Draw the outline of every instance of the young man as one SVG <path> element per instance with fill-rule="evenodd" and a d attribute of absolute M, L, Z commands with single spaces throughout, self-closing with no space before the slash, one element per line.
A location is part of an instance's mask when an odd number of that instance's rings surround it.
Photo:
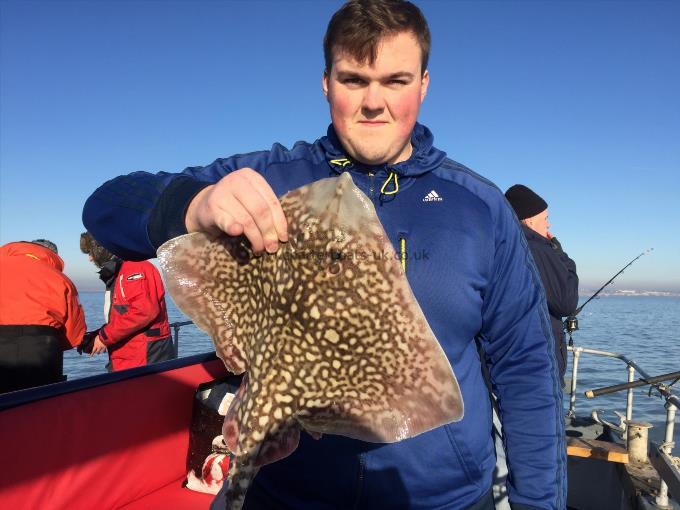
<path fill-rule="evenodd" d="M 79 301 L 76 288 L 63 272 L 64 264 L 54 243 L 43 238 L 29 242 L 13 242 L 0 247 L 0 393 L 63 381 L 63 352 L 80 344 L 86 329 L 84 313 Z"/>
<path fill-rule="evenodd" d="M 83 221 L 104 245 L 124 258 L 149 258 L 164 241 L 188 231 L 224 232 L 233 236 L 245 234 L 256 251 L 274 252 L 287 239 L 286 220 L 276 197 L 305 184 L 349 171 L 356 185 L 373 200 L 379 217 L 394 246 L 406 243 L 412 254 L 426 249 L 428 260 L 410 261 L 405 270 L 416 298 L 455 370 L 466 403 L 463 420 L 394 444 L 369 444 L 338 436 L 324 436 L 317 441 L 303 433 L 298 449 L 287 458 L 262 468 L 248 491 L 245 508 L 323 509 L 328 508 L 401 508 L 424 509 L 494 508 L 490 490 L 495 461 L 488 393 L 482 376 L 476 341 L 481 343 L 488 359 L 492 385 L 500 403 L 510 473 L 508 490 L 515 508 L 564 508 L 566 504 L 564 439 L 560 388 L 557 380 L 549 320 L 538 275 L 513 212 L 498 189 L 434 147 L 432 133 L 416 121 L 429 81 L 427 63 L 431 37 L 424 16 L 412 3 L 395 0 L 351 1 L 332 17 L 324 40 L 325 66 L 322 85 L 333 119 L 327 135 L 310 144 L 298 143 L 290 151 L 277 144 L 268 151 L 219 159 L 205 167 L 188 169 L 179 174 L 151 174 L 139 172 L 111 180 L 94 192 L 85 205 Z"/>
<path fill-rule="evenodd" d="M 105 305 L 105 324 L 96 332 L 90 356 L 102 353 L 108 350 L 110 362 L 107 368 L 112 372 L 176 358 L 169 326 L 166 305 L 164 297 L 165 290 L 158 270 L 149 261 L 124 261 L 115 256 L 99 244 L 88 232 L 83 232 L 80 239 L 81 251 L 86 254 L 99 270 L 100 279 L 106 284 Z"/>
<path fill-rule="evenodd" d="M 512 186 L 506 191 L 505 195 L 515 211 L 522 225 L 522 229 L 540 274 L 545 291 L 555 344 L 555 351 L 561 383 L 564 388 L 564 377 L 567 365 L 567 348 L 564 331 L 563 318 L 573 314 L 578 305 L 578 279 L 575 262 L 564 252 L 558 240 L 549 230 L 548 205 L 543 198 L 524 185 L 517 184 Z"/>

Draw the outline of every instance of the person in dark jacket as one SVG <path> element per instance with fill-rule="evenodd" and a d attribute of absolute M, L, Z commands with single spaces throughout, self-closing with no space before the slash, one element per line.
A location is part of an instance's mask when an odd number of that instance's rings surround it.
<path fill-rule="evenodd" d="M 108 367 L 112 372 L 176 358 L 176 354 L 170 331 L 164 294 L 165 290 L 158 270 L 149 261 L 124 261 L 115 256 L 99 244 L 89 233 L 81 234 L 80 244 L 82 252 L 89 255 L 90 260 L 99 268 L 100 279 L 106 284 L 105 305 L 105 324 L 94 333 L 92 345 L 85 350 L 92 356 L 108 350 L 110 362 Z"/>
<path fill-rule="evenodd" d="M 416 121 L 429 84 L 428 59 L 431 35 L 422 12 L 410 2 L 395 0 L 349 0 L 331 18 L 324 40 L 325 65 L 321 88 L 328 102 L 332 121 L 326 135 L 311 143 L 299 142 L 290 150 L 276 143 L 270 150 L 221 158 L 212 164 L 175 173 L 136 172 L 107 181 L 88 198 L 83 211 L 83 224 L 108 249 L 129 261 L 153 257 L 161 244 L 190 230 L 246 237 L 254 252 L 274 252 L 288 240 L 287 221 L 277 197 L 306 184 L 347 172 L 371 202 L 399 258 L 415 297 L 455 371 L 465 404 L 463 419 L 393 444 L 372 444 L 326 433 L 318 440 L 301 433 L 298 448 L 284 459 L 262 466 L 246 494 L 245 509 L 270 508 L 313 510 L 325 508 L 441 510 L 494 508 L 491 489 L 495 458 L 491 427 L 491 406 L 483 378 L 476 340 L 485 351 L 494 393 L 498 396 L 509 468 L 508 493 L 514 509 L 563 509 L 566 505 L 566 457 L 562 404 L 547 310 L 538 274 L 512 210 L 499 189 L 435 147 L 431 131 Z M 223 492 L 212 507 L 224 508 Z"/>
<path fill-rule="evenodd" d="M 31 242 L 13 242 L 0 247 L 0 393 L 63 381 L 63 351 L 73 348 L 81 342 L 86 329 L 84 313 L 78 298 L 77 290 L 69 278 L 63 273 L 64 263 L 58 254 L 57 246 L 49 240 L 38 239 Z"/>
<path fill-rule="evenodd" d="M 545 292 L 555 343 L 556 357 L 563 388 L 567 362 L 567 348 L 564 331 L 563 318 L 573 314 L 578 305 L 578 278 L 575 264 L 563 250 L 559 241 L 549 230 L 548 205 L 543 198 L 524 185 L 517 184 L 510 187 L 505 194 L 516 213 L 537 267 L 539 271 Z"/>

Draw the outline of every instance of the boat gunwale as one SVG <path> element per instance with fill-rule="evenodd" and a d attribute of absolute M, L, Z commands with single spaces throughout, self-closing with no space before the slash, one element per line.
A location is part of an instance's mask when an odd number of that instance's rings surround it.
<path fill-rule="evenodd" d="M 156 363 L 115 372 L 100 374 L 62 382 L 0 394 L 0 412 L 13 408 L 46 399 L 79 391 L 85 390 L 139 377 L 180 369 L 189 366 L 208 362 L 218 359 L 214 352 L 208 352 Z"/>

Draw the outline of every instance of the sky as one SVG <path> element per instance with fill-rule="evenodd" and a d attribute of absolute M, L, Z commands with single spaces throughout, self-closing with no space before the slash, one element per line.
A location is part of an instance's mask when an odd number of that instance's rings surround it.
<path fill-rule="evenodd" d="M 68 275 L 82 291 L 102 289 L 93 266 L 79 250 L 82 205 L 88 196 L 106 180 L 130 171 L 178 171 L 236 153 L 267 149 L 276 141 L 290 147 L 297 140 L 312 141 L 325 134 L 329 120 L 328 105 L 320 91 L 323 66 L 322 39 L 329 18 L 342 2 L 305 0 L 255 1 L 140 1 L 0 0 L 0 243 L 44 237 L 57 243 Z M 429 67 L 431 82 L 419 119 L 434 132 L 436 146 L 504 189 L 519 182 L 532 188 L 548 201 L 553 232 L 577 266 L 582 289 L 596 289 L 639 253 L 654 248 L 616 279 L 615 289 L 680 291 L 680 1 L 514 1 L 468 1 L 416 0 L 429 22 L 433 44 Z"/>

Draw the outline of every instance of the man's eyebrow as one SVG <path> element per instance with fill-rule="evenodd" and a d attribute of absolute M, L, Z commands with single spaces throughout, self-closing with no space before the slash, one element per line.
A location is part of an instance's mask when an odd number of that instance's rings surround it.
<path fill-rule="evenodd" d="M 364 78 L 366 76 L 359 72 L 353 71 L 347 71 L 339 70 L 337 74 L 339 78 L 343 78 L 354 77 Z"/>
<path fill-rule="evenodd" d="M 339 79 L 352 78 L 359 78 L 369 80 L 368 76 L 360 72 L 347 70 L 339 70 L 337 74 Z M 411 80 L 414 78 L 414 74 L 410 72 L 406 71 L 398 71 L 400 72 L 392 73 L 380 79 L 385 80 L 404 79 Z"/>
<path fill-rule="evenodd" d="M 387 79 L 412 79 L 414 78 L 414 74 L 410 72 L 404 71 L 399 71 L 401 72 L 394 73 L 388 76 Z"/>

